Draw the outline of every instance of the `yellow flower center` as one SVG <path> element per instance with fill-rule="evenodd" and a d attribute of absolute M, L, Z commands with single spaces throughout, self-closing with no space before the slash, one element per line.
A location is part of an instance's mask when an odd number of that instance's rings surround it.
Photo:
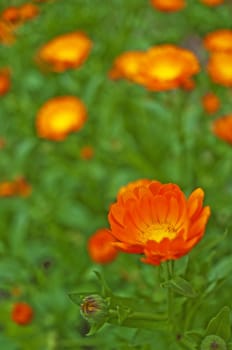
<path fill-rule="evenodd" d="M 156 65 L 151 68 L 151 75 L 155 78 L 161 80 L 171 80 L 177 78 L 181 73 L 181 67 L 179 64 L 175 64 L 175 62 L 170 62 L 170 60 L 165 60 L 164 58 L 164 60 L 157 62 L 154 64 Z"/>
<path fill-rule="evenodd" d="M 74 119 L 72 115 L 63 112 L 59 112 L 53 117 L 55 118 L 51 118 L 51 126 L 53 130 L 58 131 L 65 131 L 69 130 L 69 129 L 73 122 L 73 118 Z"/>
<path fill-rule="evenodd" d="M 155 241 L 159 243 L 161 241 L 165 238 L 167 238 L 171 240 L 175 238 L 177 234 L 177 229 L 172 224 L 168 223 L 165 223 L 161 224 L 154 224 L 149 227 L 146 231 L 144 235 L 144 238 L 146 238 L 146 240 L 151 240 Z"/>

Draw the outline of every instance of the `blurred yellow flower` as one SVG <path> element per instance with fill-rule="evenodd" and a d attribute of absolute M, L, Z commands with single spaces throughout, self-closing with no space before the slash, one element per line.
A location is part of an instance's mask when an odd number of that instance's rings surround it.
<path fill-rule="evenodd" d="M 224 52 L 218 51 L 212 53 L 207 64 L 207 70 L 209 75 L 214 82 L 223 85 L 227 87 L 231 87 L 232 85 L 232 51 L 230 52 Z"/>
<path fill-rule="evenodd" d="M 141 52 L 133 51 L 123 54 L 116 59 L 112 68 L 109 73 L 110 77 L 115 79 L 121 77 L 125 78 L 142 85 L 149 90 L 158 91 L 167 90 L 182 87 L 188 89 L 194 86 L 191 76 L 199 72 L 200 68 L 197 57 L 190 51 L 174 45 L 165 44 L 163 45 L 159 45 L 151 48 L 145 52 Z"/>
<path fill-rule="evenodd" d="M 64 34 L 57 37 L 53 39 L 43 46 L 41 48 L 38 52 L 37 59 L 39 64 L 46 67 L 51 70 L 55 72 L 62 72 L 68 69 L 76 68 L 80 66 L 87 58 L 89 54 L 92 44 L 91 40 L 82 32 L 74 32 L 72 33 Z"/>
<path fill-rule="evenodd" d="M 207 50 L 212 51 L 232 51 L 232 30 L 226 29 L 219 29 L 221 30 L 214 31 L 206 35 L 204 39 L 204 45 Z"/>
<path fill-rule="evenodd" d="M 84 124 L 87 118 L 87 114 L 85 106 L 81 100 L 74 96 L 62 96 L 60 97 L 56 97 L 47 101 L 40 109 L 38 112 L 36 122 L 37 132 L 40 137 L 56 141 L 60 141 L 65 139 L 69 133 L 79 130 Z"/>
<path fill-rule="evenodd" d="M 186 0 L 151 0 L 151 4 L 158 10 L 168 12 L 178 11 L 184 8 L 186 4 L 185 1 Z"/>

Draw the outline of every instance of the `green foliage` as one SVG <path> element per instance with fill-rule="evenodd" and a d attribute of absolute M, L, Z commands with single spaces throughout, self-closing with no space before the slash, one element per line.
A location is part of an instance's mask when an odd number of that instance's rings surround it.
<path fill-rule="evenodd" d="M 5 140 L 5 145 L 0 151 L 0 183 L 22 176 L 32 185 L 32 194 L 27 197 L 0 198 L 0 348 L 6 350 L 62 350 L 71 349 L 112 350 L 199 349 L 202 339 L 209 335 L 216 335 L 224 340 L 228 349 L 232 349 L 230 309 L 231 311 L 232 264 L 230 238 L 232 223 L 231 205 L 232 201 L 232 147 L 217 138 L 211 133 L 211 121 L 202 109 L 201 98 L 207 91 L 215 91 L 221 100 L 221 107 L 214 118 L 231 112 L 231 90 L 212 83 L 206 74 L 205 65 L 207 54 L 202 45 L 202 39 L 208 32 L 221 28 L 231 28 L 232 3 L 227 0 L 224 5 L 213 8 L 206 7 L 196 0 L 190 0 L 183 11 L 168 14 L 155 11 L 147 0 L 113 0 L 103 2 L 99 0 L 52 0 L 39 3 L 40 13 L 38 17 L 25 23 L 16 30 L 16 41 L 10 46 L 0 44 L 0 67 L 10 66 L 12 79 L 10 92 L 0 98 L 0 138 Z M 196 187 L 202 187 L 206 194 L 205 202 L 210 205 L 212 213 L 205 237 L 188 256 L 176 261 L 175 274 L 166 278 L 156 266 L 143 265 L 137 256 L 122 254 L 112 263 L 101 266 L 91 261 L 87 249 L 88 238 L 99 228 L 108 227 L 107 216 L 109 207 L 120 187 L 138 178 L 156 179 L 160 181 L 177 183 L 187 195 Z M 174 90 L 169 92 L 152 93 L 130 82 L 109 80 L 108 74 L 115 58 L 125 51 L 142 50 L 161 43 L 172 43 L 192 49 L 202 62 L 202 70 L 196 79 L 196 88 L 191 91 Z M 88 112 L 88 120 L 81 131 L 70 135 L 63 142 L 54 142 L 38 138 L 36 130 L 36 117 L 38 109 L 50 98 L 63 95 L 75 95 L 85 102 Z M 38 48 L 57 35 L 77 30 L 85 32 L 93 42 L 93 48 L 86 62 L 79 68 L 59 74 L 40 70 L 35 59 Z M 81 316 L 78 307 L 70 301 L 69 297 L 80 306 L 80 296 L 98 293 L 108 300 L 111 314 L 103 323 L 90 326 Z M 13 322 L 11 315 L 13 305 L 22 300 L 30 304 L 35 312 L 33 320 L 29 325 L 21 326 Z M 85 144 L 94 147 L 94 157 L 89 160 L 82 159 L 79 152 Z M 0 11 L 7 7 L 22 4 L 24 0 L 1 0 Z M 174 325 L 161 320 L 156 320 L 156 316 L 168 314 L 172 318 Z M 172 310 L 167 304 L 168 297 L 172 302 Z M 93 270 L 98 270 L 98 282 Z"/>

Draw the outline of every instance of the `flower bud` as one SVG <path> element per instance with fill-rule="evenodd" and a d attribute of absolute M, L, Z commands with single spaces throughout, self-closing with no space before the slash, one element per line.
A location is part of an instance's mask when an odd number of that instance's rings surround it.
<path fill-rule="evenodd" d="M 214 335 L 209 335 L 204 338 L 201 344 L 200 350 L 227 350 L 227 347 L 225 342 L 221 337 Z"/>
<path fill-rule="evenodd" d="M 108 306 L 106 300 L 101 297 L 101 296 L 96 294 L 92 294 L 92 295 L 87 296 L 83 299 L 81 304 L 80 307 L 80 312 L 83 318 L 84 318 L 90 322 L 92 321 L 95 322 L 101 321 L 108 316 Z"/>

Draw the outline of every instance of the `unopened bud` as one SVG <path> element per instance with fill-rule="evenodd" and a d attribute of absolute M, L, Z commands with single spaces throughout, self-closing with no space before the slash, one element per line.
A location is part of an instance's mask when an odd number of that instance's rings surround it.
<path fill-rule="evenodd" d="M 204 338 L 201 344 L 200 350 L 227 350 L 227 347 L 225 342 L 221 337 L 214 335 L 209 335 Z"/>
<path fill-rule="evenodd" d="M 101 297 L 101 296 L 97 294 L 93 294 L 88 296 L 83 299 L 80 308 L 80 312 L 83 317 L 90 322 L 92 321 L 97 322 L 102 320 L 107 317 L 108 313 L 108 306 L 106 300 Z"/>

